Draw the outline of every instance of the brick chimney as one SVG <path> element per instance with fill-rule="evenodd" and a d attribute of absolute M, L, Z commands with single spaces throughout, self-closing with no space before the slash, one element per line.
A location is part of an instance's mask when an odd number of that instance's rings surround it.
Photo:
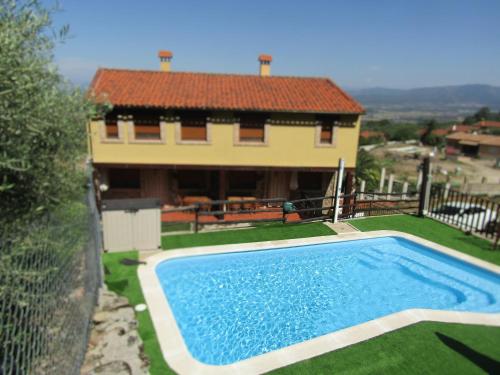
<path fill-rule="evenodd" d="M 270 55 L 264 54 L 260 54 L 258 60 L 260 63 L 260 71 L 259 69 L 260 76 L 270 76 L 271 71 L 270 66 L 270 65 L 272 61 L 272 56 Z"/>
<path fill-rule="evenodd" d="M 160 60 L 160 70 L 164 72 L 169 72 L 171 69 L 171 62 L 173 55 L 174 54 L 170 51 L 164 50 L 160 50 L 158 54 L 158 56 Z"/>

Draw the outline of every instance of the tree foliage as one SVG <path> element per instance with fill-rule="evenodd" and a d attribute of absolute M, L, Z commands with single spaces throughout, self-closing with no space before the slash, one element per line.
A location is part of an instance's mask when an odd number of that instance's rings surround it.
<path fill-rule="evenodd" d="M 483 120 L 490 121 L 500 121 L 500 111 L 498 112 L 491 111 L 489 107 L 481 107 L 477 112 L 470 116 L 467 116 L 462 123 L 471 125 Z"/>
<path fill-rule="evenodd" d="M 421 135 L 420 139 L 423 144 L 430 145 L 433 138 L 433 136 L 432 132 L 437 128 L 437 124 L 435 120 L 432 119 L 425 123 L 425 129 L 422 135 Z"/>
<path fill-rule="evenodd" d="M 380 177 L 381 166 L 374 156 L 370 154 L 366 151 L 361 148 L 358 152 L 355 176 L 359 185 L 360 180 L 366 181 L 365 191 L 373 191 L 377 189 L 379 183 Z"/>
<path fill-rule="evenodd" d="M 46 9 L 37 1 L 0 0 L 0 186 L 0 208 L 3 218 L 24 217 L 43 213 L 82 192 L 82 179 L 78 177 L 81 173 L 85 148 L 85 127 L 94 109 L 81 90 L 74 88 L 64 80 L 58 72 L 53 59 L 53 50 L 56 44 L 64 40 L 68 30 L 67 26 L 56 32 L 51 24 L 52 10 Z"/>
<path fill-rule="evenodd" d="M 412 139 L 418 139 L 418 130 L 421 126 L 417 124 L 407 123 L 401 123 L 390 121 L 392 120 L 382 119 L 384 120 L 372 121 L 368 121 L 362 125 L 363 130 L 368 130 L 379 131 L 384 133 L 386 139 L 390 141 L 404 141 Z"/>

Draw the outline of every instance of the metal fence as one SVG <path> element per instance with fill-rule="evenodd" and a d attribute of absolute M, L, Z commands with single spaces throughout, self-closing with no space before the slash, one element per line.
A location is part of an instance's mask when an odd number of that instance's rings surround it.
<path fill-rule="evenodd" d="M 98 289 L 102 281 L 100 258 L 101 241 L 98 215 L 93 194 L 89 187 L 85 201 L 66 207 L 60 212 L 54 212 L 35 222 L 31 222 L 21 227 L 16 225 L 11 228 L 2 228 L 0 244 L 0 375 L 23 374 L 78 374 L 85 355 L 92 313 L 97 300 Z"/>
<path fill-rule="evenodd" d="M 431 188 L 427 215 L 435 219 L 455 226 L 464 231 L 473 232 L 489 239 L 493 239 L 497 243 L 500 236 L 500 204 L 489 199 L 457 191 L 444 186 L 434 185 Z"/>
<path fill-rule="evenodd" d="M 263 223 L 270 222 L 297 223 L 332 219 L 336 198 L 339 202 L 338 220 L 344 220 L 359 217 L 406 213 L 416 213 L 418 208 L 418 192 L 395 193 L 360 192 L 349 195 L 342 194 L 337 198 L 333 195 L 290 200 L 281 198 L 267 199 L 206 201 L 186 206 L 162 210 L 162 232 L 189 231 L 197 232 L 200 228 L 216 225 L 227 225 L 245 223 Z"/>
<path fill-rule="evenodd" d="M 344 195 L 340 207 L 339 220 L 344 220 L 348 219 L 375 216 L 380 216 L 398 214 L 416 214 L 419 206 L 419 192 L 391 193 L 369 192 L 358 192 L 350 195 Z"/>

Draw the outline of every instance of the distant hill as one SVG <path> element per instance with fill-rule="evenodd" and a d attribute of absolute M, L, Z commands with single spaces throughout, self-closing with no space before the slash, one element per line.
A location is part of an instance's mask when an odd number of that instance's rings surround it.
<path fill-rule="evenodd" d="M 373 120 L 388 119 L 413 122 L 431 118 L 443 121 L 459 121 L 465 117 L 474 113 L 481 107 L 487 106 L 496 111 L 500 110 L 500 87 L 478 84 L 465 85 L 403 89 L 377 88 L 355 89 L 347 90 L 351 95 L 361 102 L 367 111 L 364 120 Z"/>
<path fill-rule="evenodd" d="M 397 106 L 420 107 L 433 107 L 440 105 L 458 107 L 466 107 L 488 106 L 494 109 L 500 109 L 500 87 L 478 84 L 436 87 L 417 88 L 404 90 L 404 89 L 373 88 L 349 90 L 350 93 L 364 105 L 368 107 L 373 106 Z"/>

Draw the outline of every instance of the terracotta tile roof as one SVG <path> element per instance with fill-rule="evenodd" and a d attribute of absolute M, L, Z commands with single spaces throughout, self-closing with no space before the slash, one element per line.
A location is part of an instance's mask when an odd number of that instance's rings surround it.
<path fill-rule="evenodd" d="M 498 121 L 487 121 L 483 120 L 485 121 L 481 121 L 473 125 L 483 127 L 493 127 L 500 128 L 500 122 Z"/>
<path fill-rule="evenodd" d="M 364 130 L 360 132 L 360 136 L 364 138 L 377 137 L 381 137 L 385 138 L 385 134 L 384 133 L 380 131 L 368 130 Z"/>
<path fill-rule="evenodd" d="M 458 132 L 459 133 L 454 133 L 445 137 L 448 139 L 459 141 L 471 142 L 479 144 L 489 145 L 496 146 L 500 147 L 500 136 L 489 135 L 477 134 L 464 133 Z"/>
<path fill-rule="evenodd" d="M 456 124 L 451 127 L 451 131 L 454 132 L 463 132 L 468 133 L 478 129 L 477 128 L 477 127 L 472 125 L 458 124 Z"/>
<path fill-rule="evenodd" d="M 334 113 L 350 113 L 357 114 L 365 112 L 363 107 L 343 91 L 328 78 L 312 78 L 247 75 L 196 73 L 107 69 L 98 69 L 90 87 L 90 94 L 102 101 L 106 100 L 116 106 L 139 106 L 178 109 L 237 110 L 279 112 Z"/>
<path fill-rule="evenodd" d="M 444 136 L 450 133 L 450 129 L 444 128 L 440 128 L 432 130 L 431 134 L 438 136 Z"/>

